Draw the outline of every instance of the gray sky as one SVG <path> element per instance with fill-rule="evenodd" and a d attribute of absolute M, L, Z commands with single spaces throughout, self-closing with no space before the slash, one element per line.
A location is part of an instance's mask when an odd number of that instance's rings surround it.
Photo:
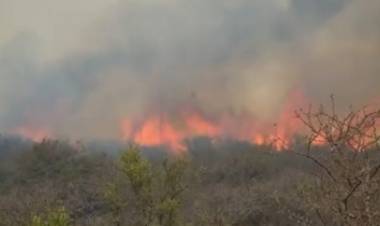
<path fill-rule="evenodd" d="M 360 105 L 379 97 L 380 79 L 380 0 L 233 0 L 46 0 L 0 0 L 0 132 L 13 132 L 22 127 L 43 128 L 56 135 L 78 138 L 118 138 L 120 123 L 124 117 L 136 118 L 150 111 L 174 111 L 188 102 L 210 115 L 246 111 L 266 121 L 277 114 L 288 94 L 295 90 L 302 91 L 309 102 L 324 102 L 332 92 L 343 105 Z"/>

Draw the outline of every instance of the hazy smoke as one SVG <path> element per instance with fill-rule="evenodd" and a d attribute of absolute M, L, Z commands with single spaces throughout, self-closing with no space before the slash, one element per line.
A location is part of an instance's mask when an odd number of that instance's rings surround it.
<path fill-rule="evenodd" d="M 35 127 L 46 130 L 58 136 L 68 136 L 78 138 L 118 138 L 120 121 L 125 117 L 136 118 L 149 111 L 173 111 L 187 104 L 196 106 L 203 111 L 213 114 L 248 111 L 260 118 L 267 120 L 276 115 L 288 93 L 300 89 L 311 102 L 322 102 L 333 92 L 343 104 L 363 104 L 379 96 L 380 80 L 380 2 L 376 0 L 353 1 L 349 0 L 191 0 L 133 0 L 121 1 L 98 0 L 64 1 L 36 0 L 29 3 L 21 0 L 0 0 L 0 131 L 11 132 L 21 126 Z"/>

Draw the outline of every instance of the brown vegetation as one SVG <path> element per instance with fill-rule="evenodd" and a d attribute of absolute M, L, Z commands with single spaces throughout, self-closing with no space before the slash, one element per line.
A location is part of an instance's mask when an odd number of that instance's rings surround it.
<path fill-rule="evenodd" d="M 297 116 L 311 132 L 306 140 L 299 138 L 292 151 L 276 152 L 269 146 L 254 146 L 246 143 L 230 142 L 214 144 L 207 138 L 199 138 L 186 142 L 189 150 L 185 156 L 177 157 L 170 156 L 158 151 L 139 151 L 134 145 L 126 151 L 118 154 L 116 160 L 112 153 L 90 151 L 85 148 L 78 148 L 64 142 L 46 140 L 41 143 L 32 145 L 1 137 L 0 142 L 0 225 L 9 226 L 95 226 L 106 225 L 125 226 L 247 226 L 251 225 L 280 226 L 309 225 L 364 226 L 376 226 L 380 220 L 379 137 L 376 130 L 380 112 L 363 109 L 359 111 L 351 111 L 343 117 L 335 111 L 334 101 L 330 112 L 322 107 L 316 111 L 311 109 L 298 111 Z M 18 152 L 5 152 L 10 148 L 23 150 Z"/>

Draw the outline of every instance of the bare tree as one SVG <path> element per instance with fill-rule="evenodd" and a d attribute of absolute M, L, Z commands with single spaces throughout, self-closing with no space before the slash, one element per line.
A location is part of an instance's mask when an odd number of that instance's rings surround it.
<path fill-rule="evenodd" d="M 319 170 L 312 186 L 304 186 L 302 192 L 310 207 L 316 214 L 323 225 L 358 226 L 369 226 L 380 225 L 380 198 L 379 194 L 380 190 L 380 182 L 379 177 L 380 163 L 379 154 L 380 150 L 379 143 L 380 137 L 377 132 L 377 129 L 380 117 L 380 110 L 374 110 L 368 107 L 365 107 L 357 111 L 351 110 L 343 116 L 336 112 L 334 97 L 332 95 L 331 102 L 331 110 L 327 111 L 322 105 L 318 110 L 314 110 L 311 106 L 306 110 L 301 109 L 296 112 L 297 116 L 309 130 L 310 134 L 307 139 L 307 148 L 305 152 L 297 152 L 295 153 L 309 159 L 317 165 Z M 318 151 L 318 146 L 323 151 Z"/>

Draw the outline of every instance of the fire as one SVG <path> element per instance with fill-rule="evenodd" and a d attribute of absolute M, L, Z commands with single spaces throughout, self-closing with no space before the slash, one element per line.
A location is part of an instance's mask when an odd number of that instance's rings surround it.
<path fill-rule="evenodd" d="M 302 130 L 302 124 L 295 116 L 295 110 L 300 107 L 306 104 L 305 98 L 302 92 L 296 91 L 289 95 L 288 99 L 284 105 L 284 107 L 276 125 L 276 133 L 272 135 L 278 136 L 276 140 L 275 138 L 274 145 L 277 150 L 287 149 L 290 148 L 294 135 L 298 133 Z"/>
<path fill-rule="evenodd" d="M 31 140 L 35 142 L 41 142 L 45 139 L 52 137 L 51 134 L 48 129 L 44 128 L 37 128 L 30 126 L 23 126 L 16 128 L 14 131 L 14 133 L 19 135 L 23 137 Z"/>
<path fill-rule="evenodd" d="M 318 146 L 322 146 L 326 144 L 326 139 L 321 135 L 317 135 L 319 136 L 316 136 L 313 140 L 312 144 Z"/>
<path fill-rule="evenodd" d="M 254 143 L 258 145 L 264 145 L 266 143 L 266 139 L 262 134 L 259 134 L 255 135 L 255 136 L 253 140 L 253 144 Z"/>
<path fill-rule="evenodd" d="M 167 145 L 170 149 L 174 150 L 178 150 L 180 151 L 184 149 L 184 147 L 181 143 L 184 138 L 184 134 L 180 131 L 175 129 L 170 122 L 163 118 L 153 116 L 153 117 L 149 119 L 143 123 L 141 128 L 135 135 L 135 142 L 149 146 L 158 146 L 163 144 Z"/>
<path fill-rule="evenodd" d="M 189 116 L 185 118 L 186 124 L 191 133 L 194 133 L 195 135 L 202 136 L 206 136 L 213 137 L 217 136 L 221 134 L 221 128 L 216 124 L 209 121 L 201 116 L 197 114 L 190 114 Z"/>
<path fill-rule="evenodd" d="M 243 115 L 237 116 L 226 113 L 219 117 L 212 117 L 198 110 L 180 110 L 174 115 L 160 112 L 155 114 L 153 113 L 141 120 L 124 119 L 121 128 L 123 138 L 134 142 L 144 146 L 165 146 L 174 151 L 179 152 L 184 152 L 186 148 L 183 142 L 187 139 L 198 136 L 206 136 L 213 139 L 228 138 L 250 142 L 257 145 L 271 145 L 277 150 L 281 150 L 289 148 L 292 143 L 293 136 L 300 131 L 301 125 L 294 115 L 294 110 L 305 103 L 302 93 L 298 92 L 290 94 L 288 100 L 284 105 L 281 113 L 277 119 L 275 126 L 273 122 L 264 122 L 257 119 L 252 115 Z"/>
<path fill-rule="evenodd" d="M 153 115 L 139 123 L 133 123 L 126 118 L 122 124 L 122 131 L 124 139 L 131 140 L 139 144 L 146 146 L 166 146 L 172 150 L 181 152 L 186 149 L 183 141 L 187 138 L 197 136 L 206 136 L 213 137 L 218 136 L 220 130 L 217 125 L 209 121 L 205 118 L 195 113 L 181 114 L 179 122 L 182 122 L 177 124 L 166 114 Z"/>

